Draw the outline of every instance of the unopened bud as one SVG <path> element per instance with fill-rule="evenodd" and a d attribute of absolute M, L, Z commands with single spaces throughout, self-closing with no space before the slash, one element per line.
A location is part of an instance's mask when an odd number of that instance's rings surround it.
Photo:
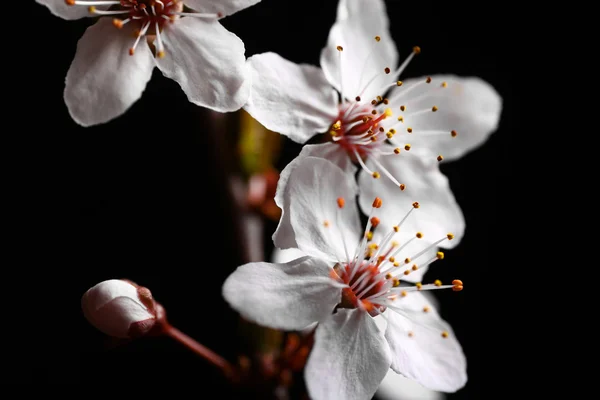
<path fill-rule="evenodd" d="M 84 315 L 92 325 L 104 333 L 113 337 L 128 338 L 140 336 L 148 332 L 156 324 L 156 314 L 153 300 L 149 290 L 124 280 L 112 279 L 100 283 L 89 289 L 82 297 L 81 303 Z"/>

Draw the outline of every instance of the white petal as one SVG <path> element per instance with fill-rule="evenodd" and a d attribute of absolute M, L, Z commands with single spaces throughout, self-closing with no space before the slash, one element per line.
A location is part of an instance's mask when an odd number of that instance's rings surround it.
<path fill-rule="evenodd" d="M 236 35 L 228 31 L 216 20 L 208 20 L 190 17 L 177 19 L 174 23 L 166 25 L 162 35 L 166 55 L 162 58 L 156 58 L 157 65 L 164 75 L 178 82 L 191 103 L 221 112 L 235 111 L 242 107 L 247 100 L 250 93 L 251 81 L 247 79 L 248 73 L 245 65 L 244 44 Z"/>
<path fill-rule="evenodd" d="M 341 54 L 342 62 L 341 66 L 342 70 L 343 94 L 348 99 L 353 99 L 358 95 L 369 100 L 377 96 L 384 94 L 380 89 L 387 84 L 394 82 L 395 77 L 384 72 L 386 66 L 393 70 L 397 67 L 398 59 L 397 51 L 388 28 L 389 24 L 384 3 L 380 0 L 363 1 L 350 0 L 339 2 L 337 21 L 332 27 L 329 34 L 327 45 L 322 51 L 320 62 L 326 77 L 336 89 L 342 90 L 340 83 L 340 53 L 336 46 L 343 46 Z M 377 77 L 364 92 L 363 90 L 374 77 Z M 375 36 L 379 36 L 381 41 L 375 41 Z"/>
<path fill-rule="evenodd" d="M 36 0 L 36 2 L 45 6 L 49 9 L 52 14 L 61 18 L 68 20 L 73 20 L 82 18 L 87 17 L 94 17 L 95 15 L 91 14 L 88 9 L 88 6 L 78 6 L 76 5 L 70 6 L 66 4 L 65 0 Z M 101 5 L 95 7 L 99 10 L 103 10 L 108 8 L 108 5 Z"/>
<path fill-rule="evenodd" d="M 121 115 L 136 101 L 140 98 L 151 76 L 154 65 L 149 47 L 143 42 L 138 45 L 133 56 L 129 55 L 129 50 L 134 43 L 133 26 L 129 24 L 120 29 L 115 28 L 109 18 L 100 18 L 97 23 L 87 29 L 78 43 L 75 57 L 67 73 L 64 95 L 66 104 L 73 119 L 82 126 L 87 126 L 104 123 Z"/>
<path fill-rule="evenodd" d="M 306 256 L 306 254 L 299 249 L 295 248 L 284 249 L 274 248 L 271 258 L 271 263 L 286 263 L 298 258 Z"/>
<path fill-rule="evenodd" d="M 440 243 L 440 247 L 449 248 L 455 247 L 464 235 L 465 225 L 463 214 L 452 193 L 447 177 L 440 172 L 437 160 L 433 158 L 423 158 L 407 153 L 396 155 L 380 157 L 379 162 L 400 182 L 406 185 L 406 189 L 402 191 L 392 182 L 383 175 L 378 179 L 374 179 L 368 174 L 361 172 L 358 180 L 360 189 L 359 203 L 363 212 L 369 213 L 374 197 L 382 198 L 382 205 L 378 212 L 381 223 L 381 229 L 388 229 L 399 222 L 410 209 L 413 202 L 418 202 L 421 206 L 412 212 L 408 219 L 402 224 L 401 230 L 413 234 L 420 230 L 424 235 L 424 239 L 434 241 L 442 238 L 449 233 L 453 233 L 456 237 L 451 241 L 446 240 Z"/>
<path fill-rule="evenodd" d="M 390 367 L 390 350 L 382 335 L 372 318 L 365 312 L 358 310 L 339 309 L 336 313 L 318 326 L 315 335 L 315 342 L 306 365 L 305 378 L 309 393 L 312 399 L 317 400 L 343 399 L 348 400 L 362 400 L 371 398 Z"/>
<path fill-rule="evenodd" d="M 260 2 L 262 0 L 185 0 L 184 3 L 189 7 L 201 13 L 220 13 L 224 16 L 232 15 L 233 14 Z"/>
<path fill-rule="evenodd" d="M 302 329 L 311 323 L 323 320 L 330 314 L 341 299 L 341 290 L 330 276 L 331 268 L 323 261 L 316 258 L 303 257 L 284 264 L 274 264 L 262 262 L 245 264 L 239 267 L 228 277 L 223 286 L 223 295 L 230 305 L 245 318 L 261 325 L 277 329 L 294 330 Z"/>
<path fill-rule="evenodd" d="M 442 393 L 430 390 L 424 387 L 414 380 L 406 378 L 403 376 L 390 369 L 384 378 L 376 392 L 377 399 L 386 400 L 442 400 L 446 397 Z"/>
<path fill-rule="evenodd" d="M 362 232 L 357 208 L 354 200 L 357 193 L 357 189 L 353 177 L 345 173 L 334 164 L 322 158 L 310 157 L 302 157 L 294 160 L 285 168 L 280 177 L 276 195 L 276 202 L 283 212 L 278 228 L 273 237 L 275 246 L 280 248 L 297 247 L 309 255 L 333 262 L 347 261 L 346 248 L 350 257 L 352 257 Z M 346 202 L 342 209 L 338 208 L 337 200 L 341 196 Z"/>
<path fill-rule="evenodd" d="M 298 65 L 289 61 L 274 53 L 263 53 L 249 58 L 247 62 L 252 74 L 253 89 L 249 99 L 244 109 L 268 129 L 282 134 L 299 143 L 304 143 L 316 134 L 325 132 L 335 121 L 338 115 L 337 94 L 331 87 L 320 68 L 305 64 Z"/>
<path fill-rule="evenodd" d="M 456 159 L 479 146 L 497 129 L 502 106 L 502 98 L 490 84 L 476 77 L 463 78 L 451 75 L 437 75 L 433 76 L 430 84 L 421 84 L 414 89 L 406 92 L 406 96 L 400 96 L 415 83 L 425 81 L 426 77 L 414 79 L 407 79 L 401 87 L 397 87 L 390 96 L 390 100 L 400 95 L 398 100 L 393 100 L 390 104 L 406 106 L 404 124 L 400 125 L 403 129 L 410 126 L 414 132 L 409 136 L 403 136 L 415 148 L 429 149 L 435 158 L 439 153 L 447 160 Z M 411 117 L 409 113 L 420 110 L 428 110 L 437 105 L 438 110 Z M 424 131 L 444 131 L 444 134 L 428 134 Z M 453 138 L 450 133 L 453 129 L 457 132 L 457 136 Z M 447 88 L 440 87 L 443 82 L 447 82 Z"/>
<path fill-rule="evenodd" d="M 461 347 L 448 324 L 442 320 L 433 306 L 418 292 L 410 292 L 407 296 L 398 298 L 396 306 L 402 309 L 411 318 L 409 319 L 391 310 L 387 310 L 388 325 L 385 335 L 392 351 L 392 369 L 432 390 L 447 392 L 454 392 L 464 386 L 467 380 L 466 367 L 466 360 Z M 441 337 L 444 331 L 448 332 L 448 338 Z M 430 308 L 428 312 L 422 311 L 426 305 Z"/>
<path fill-rule="evenodd" d="M 293 230 L 290 224 L 289 213 L 289 207 L 290 203 L 289 194 L 286 190 L 287 181 L 291 172 L 296 164 L 291 164 L 305 157 L 317 157 L 326 159 L 332 162 L 339 167 L 349 175 L 354 176 L 356 169 L 345 152 L 338 145 L 331 143 L 325 143 L 314 145 L 305 145 L 298 156 L 280 173 L 275 199 L 276 203 L 282 211 L 282 214 L 277 228 L 273 236 L 274 246 L 284 249 L 298 247 Z"/>

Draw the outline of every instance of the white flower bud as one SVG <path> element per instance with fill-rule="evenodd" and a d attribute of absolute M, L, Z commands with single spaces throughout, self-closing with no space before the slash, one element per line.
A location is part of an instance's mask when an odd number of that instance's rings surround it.
<path fill-rule="evenodd" d="M 154 310 L 154 302 L 148 289 L 139 287 L 132 283 L 124 280 L 112 279 L 100 283 L 89 289 L 83 296 L 81 302 L 84 315 L 91 324 L 104 333 L 113 337 L 128 338 L 142 335 L 148 332 L 156 323 L 156 318 Z"/>

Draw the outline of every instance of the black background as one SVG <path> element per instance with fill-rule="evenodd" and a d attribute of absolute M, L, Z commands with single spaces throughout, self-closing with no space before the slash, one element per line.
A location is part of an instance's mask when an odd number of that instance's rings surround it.
<path fill-rule="evenodd" d="M 92 20 L 64 21 L 51 15 L 45 7 L 32 4 L 29 25 L 48 37 L 28 44 L 22 68 L 27 76 L 24 93 L 16 98 L 21 124 L 8 130 L 6 196 L 9 200 L 8 272 L 17 274 L 6 282 L 8 353 L 15 358 L 9 379 L 13 382 L 102 384 L 195 385 L 199 398 L 207 398 L 224 383 L 217 372 L 176 343 L 161 338 L 142 340 L 105 351 L 106 338 L 85 322 L 80 309 L 80 296 L 91 286 L 107 278 L 126 277 L 150 288 L 157 299 L 166 307 L 172 324 L 231 360 L 242 345 L 236 334 L 237 318 L 220 296 L 221 282 L 244 258 L 235 228 L 239 221 L 223 184 L 233 155 L 221 138 L 216 138 L 204 111 L 188 103 L 179 86 L 156 71 L 143 96 L 124 116 L 104 125 L 83 129 L 71 120 L 62 99 L 65 75 L 75 52 L 76 42 Z M 484 355 L 490 342 L 481 322 L 486 309 L 484 291 L 497 242 L 496 231 L 503 209 L 499 199 L 509 167 L 507 151 L 513 116 L 511 80 L 500 14 L 495 10 L 482 10 L 448 2 L 443 6 L 392 0 L 387 2 L 392 33 L 403 59 L 416 44 L 424 51 L 410 64 L 403 77 L 440 73 L 479 76 L 492 84 L 503 97 L 504 107 L 499 130 L 482 147 L 458 161 L 442 165 L 467 221 L 466 237 L 454 251 L 447 252 L 444 267 L 436 270 L 436 277 L 446 281 L 459 276 L 468 287 L 462 293 L 439 293 L 442 315 L 451 323 L 467 355 L 469 383 L 449 399 L 486 398 Z M 336 1 L 290 1 L 266 0 L 221 22 L 245 42 L 247 56 L 268 51 L 275 51 L 291 61 L 318 64 L 319 55 L 335 16 Z M 289 161 L 300 148 L 289 144 L 282 162 Z"/>

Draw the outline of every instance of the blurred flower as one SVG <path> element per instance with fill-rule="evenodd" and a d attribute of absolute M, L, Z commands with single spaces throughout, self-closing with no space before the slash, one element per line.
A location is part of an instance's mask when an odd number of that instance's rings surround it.
<path fill-rule="evenodd" d="M 462 387 L 467 380 L 465 357 L 448 324 L 444 322 L 420 291 L 438 289 L 462 290 L 462 282 L 456 280 L 449 286 L 438 282 L 401 288 L 400 282 L 424 266 L 443 258 L 443 253 L 435 252 L 436 246 L 443 241 L 453 239 L 453 234 L 447 234 L 426 246 L 414 246 L 415 242 L 425 236 L 420 232 L 413 233 L 411 238 L 397 243 L 395 233 L 404 229 L 403 223 L 420 204 L 414 202 L 399 224 L 376 242 L 371 229 L 380 222 L 373 212 L 381 206 L 381 199 L 375 198 L 364 235 L 360 231 L 359 213 L 353 201 L 358 191 L 353 179 L 332 163 L 321 158 L 307 157 L 296 161 L 288 177 L 291 183 L 286 188 L 289 193 L 283 208 L 288 221 L 286 234 L 306 256 L 281 265 L 262 262 L 244 264 L 229 276 L 223 285 L 223 295 L 230 305 L 250 321 L 276 329 L 300 330 L 316 322 L 315 341 L 305 369 L 305 378 L 310 396 L 315 399 L 370 399 L 390 368 L 433 390 L 452 392 Z M 383 335 L 373 319 L 379 315 L 388 323 Z"/>
<path fill-rule="evenodd" d="M 64 98 L 72 118 L 81 125 L 86 126 L 104 123 L 123 114 L 142 94 L 156 65 L 165 76 L 178 82 L 192 103 L 221 112 L 237 110 L 245 103 L 249 95 L 250 83 L 246 78 L 244 44 L 238 37 L 224 28 L 218 20 L 261 1 L 259 0 L 224 0 L 219 2 L 212 0 L 131 0 L 113 1 L 35 0 L 50 9 L 53 14 L 66 19 L 75 19 L 90 15 L 107 16 L 88 28 L 78 43 L 75 57 L 67 73 Z M 190 7 L 200 12 L 195 12 L 186 8 Z"/>
<path fill-rule="evenodd" d="M 321 52 L 320 68 L 305 64 L 297 65 L 273 53 L 254 55 L 248 59 L 254 82 L 251 95 L 244 109 L 269 129 L 280 133 L 299 143 L 305 143 L 319 132 L 323 133 L 316 144 L 305 145 L 298 157 L 321 157 L 332 161 L 350 175 L 354 175 L 359 164 L 360 206 L 367 214 L 373 191 L 378 191 L 389 206 L 381 212 L 385 215 L 397 212 L 392 205 L 408 198 L 417 198 L 424 204 L 431 201 L 433 205 L 425 216 L 453 230 L 457 237 L 453 245 L 460 241 L 464 228 L 463 216 L 452 194 L 446 177 L 439 170 L 438 161 L 453 160 L 482 144 L 497 127 L 501 108 L 501 98 L 489 84 L 476 77 L 462 78 L 450 74 L 397 81 L 400 75 L 420 49 L 416 46 L 399 68 L 397 50 L 389 32 L 389 23 L 383 0 L 340 0 L 336 20 L 330 31 L 327 45 Z M 281 181 L 285 183 L 290 169 L 282 171 Z"/>
<path fill-rule="evenodd" d="M 116 279 L 112 279 L 99 283 L 87 291 L 83 296 L 81 302 L 84 315 L 92 325 L 107 335 L 120 338 L 132 338 L 148 333 L 154 326 L 160 316 L 150 292 L 147 288 L 140 287 L 128 281 Z"/>

